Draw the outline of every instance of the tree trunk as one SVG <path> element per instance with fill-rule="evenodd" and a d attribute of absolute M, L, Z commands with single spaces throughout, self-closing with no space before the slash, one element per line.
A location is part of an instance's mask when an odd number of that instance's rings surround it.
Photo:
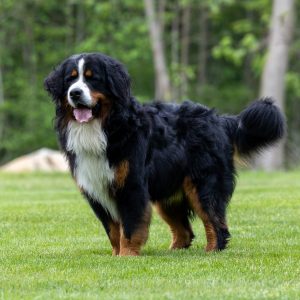
<path fill-rule="evenodd" d="M 69 49 L 73 47 L 74 45 L 74 39 L 73 34 L 74 36 L 74 7 L 73 2 L 74 1 L 68 0 L 65 6 L 65 24 L 66 29 L 65 42 L 65 51 L 67 56 Z"/>
<path fill-rule="evenodd" d="M 2 140 L 4 129 L 5 124 L 4 119 L 4 112 L 1 110 L 3 106 L 4 102 L 4 91 L 3 82 L 2 71 L 1 60 L 1 56 L 0 59 L 0 141 Z"/>
<path fill-rule="evenodd" d="M 2 141 L 5 123 L 4 118 L 4 111 L 1 109 L 3 109 L 4 101 L 4 91 L 3 76 L 2 69 L 3 71 L 3 67 L 2 60 L 3 62 L 4 52 L 5 38 L 5 34 L 2 32 L 0 32 L 0 45 L 3 45 L 2 49 L 1 47 L 0 50 L 0 141 Z M 0 15 L 0 19 L 2 20 L 6 20 L 4 18 L 4 13 L 1 13 Z"/>
<path fill-rule="evenodd" d="M 0 64 L 0 105 L 4 103 L 4 96 L 3 85 L 2 70 L 2 69 Z"/>
<path fill-rule="evenodd" d="M 25 68 L 27 72 L 29 85 L 30 86 L 29 91 L 33 96 L 35 95 L 37 86 L 37 74 L 36 53 L 35 49 L 34 30 L 34 20 L 33 16 L 32 9 L 30 9 L 25 5 L 23 9 L 24 11 L 23 23 L 24 29 L 24 33 L 26 36 L 23 46 L 23 59 Z"/>
<path fill-rule="evenodd" d="M 77 45 L 83 41 L 85 37 L 85 31 L 84 31 L 86 24 L 85 24 L 86 22 L 84 6 L 84 1 L 79 1 L 76 6 L 76 37 L 75 37 Z"/>
<path fill-rule="evenodd" d="M 191 8 L 189 4 L 187 4 L 183 9 L 182 17 L 182 21 L 181 42 L 181 71 L 180 78 L 181 76 L 180 94 L 180 98 L 181 100 L 186 97 L 187 97 L 188 83 L 187 70 L 189 61 L 189 57 L 190 35 L 190 20 Z"/>
<path fill-rule="evenodd" d="M 177 1 L 174 1 L 173 7 L 172 7 L 174 15 L 172 22 L 171 37 L 171 62 L 172 72 L 178 72 L 179 60 L 179 14 L 180 10 L 179 5 Z M 179 98 L 179 93 L 178 84 L 177 82 L 173 82 L 172 87 L 172 97 L 173 101 L 177 102 Z"/>
<path fill-rule="evenodd" d="M 267 58 L 262 75 L 260 95 L 261 97 L 268 96 L 272 96 L 276 100 L 276 104 L 284 111 L 284 95 L 285 89 L 284 78 L 287 70 L 288 60 L 288 51 L 292 36 L 293 29 L 294 0 L 274 0 L 273 5 L 271 27 L 270 31 Z M 256 166 L 265 170 L 270 171 L 277 169 L 281 169 L 283 167 L 284 159 L 284 142 L 282 141 L 277 146 L 267 150 L 256 160 Z"/>
<path fill-rule="evenodd" d="M 164 51 L 162 35 L 161 25 L 158 18 L 156 16 L 156 12 L 155 12 L 153 0 L 144 0 L 145 8 L 145 12 L 147 17 L 148 23 L 153 54 L 153 58 L 154 62 L 156 79 L 155 95 L 155 99 L 167 101 L 171 99 L 171 91 L 169 75 L 168 75 Z"/>
<path fill-rule="evenodd" d="M 206 84 L 207 80 L 206 78 L 207 60 L 207 43 L 208 37 L 207 33 L 208 29 L 207 27 L 208 17 L 208 10 L 206 5 L 202 3 L 199 6 L 200 11 L 199 20 L 199 29 L 200 31 L 198 43 L 198 88 L 197 88 L 199 93 L 201 88 L 201 87 Z"/>
<path fill-rule="evenodd" d="M 158 20 L 161 28 L 161 32 L 163 33 L 165 29 L 164 12 L 165 14 L 166 4 L 166 0 L 159 0 L 158 3 Z M 164 47 L 164 42 L 163 45 Z"/>

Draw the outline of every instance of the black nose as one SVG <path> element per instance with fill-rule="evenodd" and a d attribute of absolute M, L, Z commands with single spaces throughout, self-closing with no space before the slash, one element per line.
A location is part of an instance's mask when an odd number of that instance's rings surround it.
<path fill-rule="evenodd" d="M 71 90 L 70 93 L 70 97 L 74 102 L 75 103 L 79 101 L 82 95 L 82 90 L 79 88 L 75 88 Z"/>

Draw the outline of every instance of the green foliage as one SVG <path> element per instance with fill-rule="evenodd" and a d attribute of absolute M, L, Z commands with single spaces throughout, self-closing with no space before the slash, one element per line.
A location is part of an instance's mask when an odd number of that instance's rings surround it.
<path fill-rule="evenodd" d="M 228 220 L 232 236 L 228 249 L 218 253 L 206 254 L 203 249 L 205 245 L 205 235 L 202 224 L 197 220 L 192 223 L 196 236 L 191 249 L 176 251 L 167 250 L 171 239 L 168 226 L 154 214 L 150 230 L 150 236 L 141 257 L 131 258 L 112 257 L 110 244 L 102 227 L 68 175 L 54 174 L 16 175 L 0 174 L 0 283 L 1 299 L 190 299 L 299 299 L 299 286 L 300 234 L 299 230 L 300 192 L 299 172 L 270 174 L 256 173 L 246 173 L 240 174 L 236 192 L 230 206 Z"/>
<path fill-rule="evenodd" d="M 43 89 L 43 80 L 52 69 L 66 57 L 74 53 L 100 51 L 121 60 L 128 68 L 132 78 L 134 94 L 141 101 L 148 101 L 153 98 L 155 84 L 152 53 L 144 10 L 144 2 L 139 0 L 105 0 L 101 1 L 57 0 L 40 1 L 34 0 L 1 0 L 0 5 L 0 67 L 2 72 L 5 104 L 0 104 L 0 164 L 14 157 L 41 147 L 57 147 L 52 121 L 53 117 L 53 105 Z M 258 94 L 260 77 L 265 58 L 270 19 L 272 1 L 268 0 L 241 1 L 237 0 L 176 0 L 167 1 L 163 17 L 164 23 L 164 46 L 171 80 L 175 91 L 181 90 L 183 74 L 187 79 L 187 90 L 184 95 L 173 95 L 180 101 L 186 98 L 216 107 L 222 112 L 237 113 Z M 290 54 L 290 71 L 287 75 L 287 111 L 291 130 L 295 131 L 299 130 L 296 113 L 299 109 L 299 75 L 300 27 L 296 25 L 296 31 Z M 184 9 L 191 5 L 188 60 L 188 64 L 183 66 L 180 58 L 182 47 L 181 43 L 183 22 L 182 17 Z M 205 79 L 199 80 L 199 71 L 202 67 L 200 51 L 204 51 L 203 55 L 205 62 Z M 201 40 L 201 27 L 199 20 L 204 13 L 205 17 L 205 40 Z M 174 37 L 174 23 L 178 17 L 177 41 Z M 299 144 L 290 136 L 288 142 L 294 148 Z"/>

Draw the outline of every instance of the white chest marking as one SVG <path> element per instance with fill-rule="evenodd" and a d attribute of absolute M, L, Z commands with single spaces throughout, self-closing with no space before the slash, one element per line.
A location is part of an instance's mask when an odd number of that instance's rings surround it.
<path fill-rule="evenodd" d="M 109 197 L 109 185 L 114 181 L 114 171 L 109 165 L 106 155 L 106 151 L 107 141 L 99 120 L 95 119 L 88 123 L 82 123 L 80 124 L 74 121 L 70 121 L 68 125 L 68 129 L 67 150 L 75 152 L 76 156 L 75 169 L 74 174 L 78 185 L 94 199 L 92 200 L 99 202 L 115 221 L 119 220 L 119 216 L 115 201 Z"/>

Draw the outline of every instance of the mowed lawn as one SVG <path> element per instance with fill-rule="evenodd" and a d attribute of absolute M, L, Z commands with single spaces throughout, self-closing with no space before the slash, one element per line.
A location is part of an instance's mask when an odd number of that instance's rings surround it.
<path fill-rule="evenodd" d="M 141 257 L 129 258 L 111 256 L 111 248 L 104 231 L 68 175 L 56 174 L 14 175 L 0 174 L 0 299 L 300 299 L 300 172 L 267 174 L 246 172 L 240 174 L 236 191 L 229 208 L 228 221 L 232 237 L 229 248 L 223 252 L 207 254 L 202 250 L 205 244 L 204 231 L 198 219 L 193 222 L 196 238 L 190 250 L 169 251 L 170 234 L 166 225 L 154 214 L 148 242 L 144 248 Z"/>

